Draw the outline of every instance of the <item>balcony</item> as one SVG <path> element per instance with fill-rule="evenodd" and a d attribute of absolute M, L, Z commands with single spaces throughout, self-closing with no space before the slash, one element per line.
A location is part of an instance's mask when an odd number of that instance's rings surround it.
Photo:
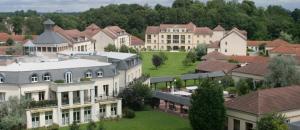
<path fill-rule="evenodd" d="M 119 98 L 111 96 L 110 96 L 98 96 L 100 97 L 95 97 L 96 102 L 107 101 L 115 101 Z"/>
<path fill-rule="evenodd" d="M 57 101 L 55 100 L 45 100 L 41 101 L 33 101 L 29 102 L 29 104 L 28 108 L 30 109 L 35 108 L 39 108 L 48 107 L 57 106 Z"/>
<path fill-rule="evenodd" d="M 69 105 L 69 99 L 62 99 L 62 105 Z"/>
<path fill-rule="evenodd" d="M 73 104 L 79 104 L 80 102 L 80 97 L 74 97 L 73 100 Z"/>

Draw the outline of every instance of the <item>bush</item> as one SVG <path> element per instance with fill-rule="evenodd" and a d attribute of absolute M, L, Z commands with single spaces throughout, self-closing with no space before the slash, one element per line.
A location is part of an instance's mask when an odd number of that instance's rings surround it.
<path fill-rule="evenodd" d="M 164 61 L 163 60 L 159 55 L 154 54 L 152 57 L 152 63 L 155 67 L 156 69 L 163 64 Z"/>
<path fill-rule="evenodd" d="M 59 130 L 59 125 L 57 124 L 53 124 L 49 126 L 48 125 L 47 130 Z"/>
<path fill-rule="evenodd" d="M 168 59 L 167 55 L 163 52 L 159 52 L 158 56 L 162 59 L 162 64 L 166 64 L 165 63 Z"/>
<path fill-rule="evenodd" d="M 124 114 L 126 115 L 123 117 L 131 119 L 135 117 L 135 112 L 133 110 L 129 109 L 125 109 Z"/>
<path fill-rule="evenodd" d="M 65 81 L 63 80 L 56 80 L 53 82 L 58 83 L 65 83 Z"/>
<path fill-rule="evenodd" d="M 98 125 L 97 130 L 105 130 L 104 124 L 103 121 L 100 121 Z"/>
<path fill-rule="evenodd" d="M 226 92 L 227 90 L 229 94 L 236 94 L 237 92 L 237 91 L 236 87 L 229 87 L 225 89 Z"/>
<path fill-rule="evenodd" d="M 91 78 L 81 78 L 80 81 L 91 81 Z"/>
<path fill-rule="evenodd" d="M 69 126 L 69 130 L 79 130 L 80 128 L 80 126 L 75 122 L 74 122 Z"/>
<path fill-rule="evenodd" d="M 186 57 L 182 62 L 183 65 L 186 66 L 191 66 L 192 64 L 192 59 Z"/>
<path fill-rule="evenodd" d="M 193 51 L 189 51 L 187 55 L 186 56 L 186 60 L 187 58 L 189 59 L 193 62 L 191 63 L 195 63 L 197 59 L 197 54 Z"/>
<path fill-rule="evenodd" d="M 93 121 L 90 121 L 87 125 L 86 129 L 89 130 L 95 130 L 97 128 L 97 124 Z"/>
<path fill-rule="evenodd" d="M 107 52 L 117 52 L 118 51 L 115 45 L 111 44 L 110 44 L 103 49 Z"/>

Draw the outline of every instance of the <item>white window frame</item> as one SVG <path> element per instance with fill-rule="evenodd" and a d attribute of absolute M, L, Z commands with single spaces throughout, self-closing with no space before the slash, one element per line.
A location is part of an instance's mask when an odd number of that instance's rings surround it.
<path fill-rule="evenodd" d="M 32 121 L 31 119 L 32 123 L 32 127 L 34 128 L 36 128 L 40 127 L 40 123 L 39 114 L 38 113 L 36 114 L 32 114 Z"/>
<path fill-rule="evenodd" d="M 0 83 L 4 83 L 5 81 L 5 79 L 3 75 L 0 75 Z"/>
<path fill-rule="evenodd" d="M 92 78 L 92 72 L 89 71 L 85 73 L 85 78 Z"/>
<path fill-rule="evenodd" d="M 65 75 L 65 82 L 68 83 L 72 83 L 73 82 L 72 77 L 72 73 L 70 72 L 66 72 Z"/>
<path fill-rule="evenodd" d="M 43 80 L 46 81 L 51 81 L 51 75 L 49 73 L 45 73 L 43 76 Z"/>
<path fill-rule="evenodd" d="M 84 109 L 84 121 L 87 122 L 91 121 L 91 108 L 89 107 L 85 108 Z"/>
<path fill-rule="evenodd" d="M 116 116 L 117 114 L 117 104 L 112 104 L 111 107 L 111 114 L 112 116 Z"/>
<path fill-rule="evenodd" d="M 37 74 L 33 74 L 32 76 L 31 74 L 31 82 L 34 83 L 38 82 L 38 75 Z"/>
<path fill-rule="evenodd" d="M 98 71 L 97 73 L 97 77 L 103 77 L 103 71 Z"/>
<path fill-rule="evenodd" d="M 102 117 L 106 117 L 106 105 L 100 105 L 99 110 L 99 116 Z"/>
<path fill-rule="evenodd" d="M 52 111 L 48 112 L 45 112 L 45 123 L 48 127 L 49 126 L 53 124 L 53 115 Z"/>

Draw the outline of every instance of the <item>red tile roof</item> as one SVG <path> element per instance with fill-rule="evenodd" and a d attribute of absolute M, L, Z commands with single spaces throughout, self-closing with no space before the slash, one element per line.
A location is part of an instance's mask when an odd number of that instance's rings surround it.
<path fill-rule="evenodd" d="M 269 113 L 274 112 L 280 112 L 292 110 L 296 110 L 300 109 L 300 86 L 291 86 L 289 87 L 284 87 L 259 90 L 236 98 L 225 102 L 225 105 L 227 109 L 231 110 L 235 110 L 244 112 L 258 115 L 258 116 Z"/>
<path fill-rule="evenodd" d="M 258 46 L 265 43 L 266 44 L 267 44 L 272 41 L 247 41 L 247 46 Z"/>
<path fill-rule="evenodd" d="M 144 45 L 144 41 L 139 38 L 135 36 L 131 36 L 131 45 Z"/>
<path fill-rule="evenodd" d="M 144 33 L 149 34 L 157 34 L 161 31 L 160 30 L 158 26 L 149 26 L 146 28 L 146 32 Z"/>
<path fill-rule="evenodd" d="M 242 67 L 234 69 L 233 71 L 232 69 L 232 72 L 241 73 L 253 75 L 260 76 L 265 76 L 268 72 L 268 64 L 270 63 L 266 62 L 253 62 L 255 63 L 250 63 Z"/>
<path fill-rule="evenodd" d="M 208 60 L 210 61 L 203 61 L 198 64 L 197 69 L 199 71 L 211 72 L 222 71 L 226 73 L 230 72 L 234 69 L 238 67 L 238 65 L 233 63 L 229 63 L 224 61 L 212 60 Z"/>
<path fill-rule="evenodd" d="M 207 54 L 200 59 L 204 60 L 227 60 L 229 57 L 217 51 L 212 51 L 214 52 L 211 52 Z"/>
<path fill-rule="evenodd" d="M 232 56 L 229 58 L 240 63 L 265 63 L 269 61 L 270 59 L 269 57 L 255 56 Z"/>
<path fill-rule="evenodd" d="M 212 30 L 217 31 L 225 31 L 225 29 L 220 25 L 217 26 Z"/>
<path fill-rule="evenodd" d="M 27 39 L 25 39 L 25 35 L 10 35 L 6 33 L 0 32 L 0 41 L 5 42 L 10 38 L 17 42 L 23 42 Z M 37 36 L 33 35 L 33 39 L 34 38 Z"/>
<path fill-rule="evenodd" d="M 90 37 L 86 34 L 82 32 L 78 31 L 80 30 L 75 29 L 65 30 L 60 27 L 56 25 L 57 26 L 54 26 L 53 30 L 63 36 L 67 39 L 72 42 L 77 42 L 77 38 L 89 38 L 90 40 Z"/>
<path fill-rule="evenodd" d="M 292 54 L 299 55 L 300 57 L 300 43 L 299 45 L 297 44 L 292 44 L 288 45 L 285 45 L 277 47 L 269 51 L 272 53 L 287 54 Z"/>
<path fill-rule="evenodd" d="M 89 36 L 92 37 L 97 34 L 97 33 L 101 31 L 101 28 L 99 27 L 95 24 L 92 24 L 87 27 L 86 28 L 83 32 L 84 33 Z"/>
<path fill-rule="evenodd" d="M 277 47 L 285 45 L 289 45 L 289 43 L 288 42 L 281 39 L 277 39 L 272 41 L 267 43 L 266 46 L 267 47 Z"/>
<path fill-rule="evenodd" d="M 197 27 L 195 31 L 196 34 L 201 34 L 208 35 L 212 35 L 213 33 L 213 32 L 210 28 L 206 27 Z"/>
<path fill-rule="evenodd" d="M 113 39 L 116 39 L 119 35 L 126 34 L 127 34 L 125 30 L 120 28 L 119 26 L 109 26 L 107 27 L 103 29 L 102 28 L 102 32 L 103 32 L 108 36 Z"/>
<path fill-rule="evenodd" d="M 211 42 L 210 40 L 210 45 L 209 43 L 208 48 L 220 48 L 220 41 Z"/>

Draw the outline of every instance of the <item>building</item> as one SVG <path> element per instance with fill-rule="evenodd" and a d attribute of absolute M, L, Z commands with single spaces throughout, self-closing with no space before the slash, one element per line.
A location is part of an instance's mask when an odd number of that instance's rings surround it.
<path fill-rule="evenodd" d="M 130 38 L 130 34 L 129 34 L 123 29 L 122 29 L 118 26 L 108 26 L 101 30 L 98 35 L 99 35 L 99 38 L 95 39 L 97 42 L 96 48 L 98 48 L 97 50 L 104 50 L 104 47 L 109 46 L 107 45 L 112 44 L 116 46 L 116 48 L 120 48 L 123 45 L 130 46 L 130 42 L 131 42 Z"/>
<path fill-rule="evenodd" d="M 296 130 L 300 129 L 299 120 L 300 122 L 300 86 L 292 86 L 288 87 L 275 88 L 259 90 L 250 93 L 246 95 L 241 96 L 225 102 L 225 105 L 227 109 L 226 113 L 227 117 L 227 130 L 251 130 L 255 128 L 257 124 L 256 123 L 260 118 L 266 114 L 276 112 L 284 115 L 288 119 L 287 122 L 289 125 L 291 130 Z"/>
<path fill-rule="evenodd" d="M 141 50 L 144 49 L 145 44 L 143 40 L 137 37 L 132 35 L 131 38 L 130 47 L 131 47 L 137 50 Z"/>
<path fill-rule="evenodd" d="M 196 72 L 200 73 L 215 72 L 219 71 L 223 72 L 227 74 L 229 73 L 230 74 L 232 70 L 239 67 L 238 64 L 233 63 L 229 63 L 226 61 L 213 60 L 209 60 L 207 61 L 203 61 L 199 63 L 196 69 Z"/>
<path fill-rule="evenodd" d="M 70 30 L 65 30 L 57 26 L 55 26 L 55 23 L 49 19 L 43 23 L 44 25 L 44 32 L 40 35 L 34 40 L 33 39 L 33 43 L 36 47 L 36 52 L 39 53 L 47 54 L 47 53 L 51 54 L 55 54 L 55 53 L 67 50 L 74 51 L 93 51 L 94 49 L 94 41 L 86 35 L 82 33 L 76 29 Z"/>
<path fill-rule="evenodd" d="M 252 63 L 246 64 L 246 65 L 239 68 L 234 69 L 231 74 L 233 79 L 237 82 L 238 81 L 241 79 L 253 79 L 253 82 L 257 82 L 264 81 L 265 79 L 265 77 L 269 71 L 268 70 L 268 62 L 263 62 L 259 63 L 255 62 L 257 63 Z"/>
<path fill-rule="evenodd" d="M 218 41 L 210 42 L 212 43 L 208 46 L 207 51 L 208 53 L 214 51 L 218 51 L 225 55 L 231 55 L 246 56 L 247 54 L 247 36 L 245 31 L 242 31 L 236 28 L 233 28 L 232 30 L 228 32 Z"/>
<path fill-rule="evenodd" d="M 0 33 L 0 45 L 3 44 L 5 44 L 8 39 L 12 39 L 14 42 L 22 44 L 22 42 L 23 44 L 25 40 L 26 42 L 26 37 L 25 35 L 21 35 L 11 34 L 11 35 L 7 33 L 1 32 Z M 36 39 L 36 35 L 32 35 L 33 40 L 35 37 Z"/>
<path fill-rule="evenodd" d="M 104 47 L 105 48 L 107 44 L 103 44 L 101 43 L 101 39 L 102 37 L 100 35 L 101 28 L 95 24 L 92 24 L 88 26 L 88 28 L 87 26 L 83 32 L 84 33 L 90 37 L 95 41 L 95 50 L 98 51 L 104 51 Z"/>
<path fill-rule="evenodd" d="M 161 24 L 158 26 L 148 26 L 145 33 L 145 48 L 149 50 L 189 50 L 194 48 L 199 44 L 209 44 L 212 42 L 221 41 L 221 39 L 225 39 L 222 41 L 229 42 L 233 42 L 240 43 L 240 41 L 233 41 L 236 40 L 241 40 L 239 39 L 235 39 L 233 35 L 230 35 L 232 31 L 227 31 L 222 27 L 219 25 L 213 29 L 213 30 L 207 27 L 198 27 L 194 24 L 190 22 L 191 23 L 185 24 Z M 246 35 L 246 31 L 239 31 L 241 30 L 237 31 L 244 34 L 243 38 L 245 39 Z M 224 38 L 226 36 L 229 38 Z M 241 44 L 237 44 L 237 46 L 239 45 Z"/>

